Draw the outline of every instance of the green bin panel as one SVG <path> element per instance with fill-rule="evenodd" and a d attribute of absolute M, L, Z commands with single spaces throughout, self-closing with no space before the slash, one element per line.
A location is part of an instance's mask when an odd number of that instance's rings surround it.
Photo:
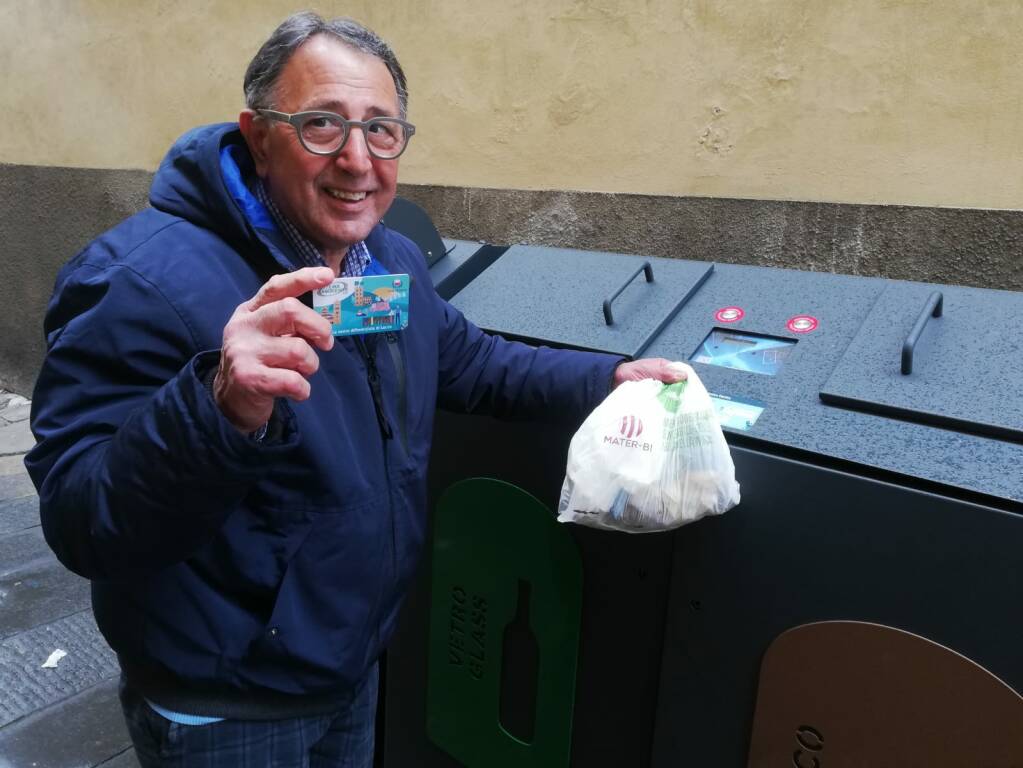
<path fill-rule="evenodd" d="M 577 547 L 568 533 L 540 501 L 513 485 L 490 479 L 471 479 L 453 485 L 442 495 L 435 517 L 426 723 L 428 738 L 468 768 L 564 768 L 569 765 L 581 609 L 582 569 Z M 535 714 L 524 731 L 520 715 L 514 735 L 502 725 L 502 679 L 506 686 L 535 691 Z M 528 665 L 528 653 L 509 654 L 504 670 L 504 637 L 510 632 L 518 650 L 536 648 L 539 664 Z M 524 600 L 528 600 L 528 624 L 533 638 L 523 638 Z M 509 702 L 510 690 L 504 691 L 504 702 Z"/>

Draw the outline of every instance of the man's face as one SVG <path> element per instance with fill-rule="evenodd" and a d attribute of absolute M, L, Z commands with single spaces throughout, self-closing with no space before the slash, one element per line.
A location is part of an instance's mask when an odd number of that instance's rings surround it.
<path fill-rule="evenodd" d="M 352 244 L 364 239 L 387 211 L 396 193 L 398 160 L 381 160 L 369 154 L 361 128 L 353 128 L 341 153 L 334 157 L 317 156 L 304 150 L 292 125 L 255 119 L 241 124 L 256 163 L 257 172 L 267 185 L 275 204 L 327 257 L 340 255 Z M 380 59 L 355 50 L 326 35 L 317 35 L 300 47 L 290 58 L 277 83 L 275 109 L 289 113 L 313 110 L 333 111 L 350 120 L 364 120 L 379 116 L 399 116 L 397 89 L 386 66 Z"/>

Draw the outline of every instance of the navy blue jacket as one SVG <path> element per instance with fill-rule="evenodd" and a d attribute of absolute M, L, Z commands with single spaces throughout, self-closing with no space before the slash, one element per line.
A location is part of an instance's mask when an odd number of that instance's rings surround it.
<path fill-rule="evenodd" d="M 364 353 L 350 337 L 320 355 L 308 402 L 276 404 L 274 438 L 260 444 L 244 436 L 224 419 L 203 383 L 217 359 L 224 326 L 237 305 L 252 297 L 270 274 L 293 269 L 289 246 L 235 178 L 251 178 L 251 163 L 235 124 L 198 128 L 178 140 L 155 175 L 149 207 L 96 239 L 61 270 L 45 319 L 47 354 L 34 393 L 32 427 L 39 442 L 25 460 L 38 489 L 45 538 L 66 567 L 92 580 L 96 621 L 132 680 L 155 702 L 197 714 L 253 716 L 270 711 L 325 710 L 360 681 L 386 645 L 424 540 L 426 472 L 435 407 L 517 418 L 581 420 L 606 395 L 616 359 L 605 355 L 537 349 L 484 334 L 437 295 L 416 245 L 380 224 L 366 240 L 371 253 L 387 272 L 413 275 L 409 327 L 399 334 L 366 336 Z M 378 420 L 368 376 L 377 368 L 382 420 Z"/>

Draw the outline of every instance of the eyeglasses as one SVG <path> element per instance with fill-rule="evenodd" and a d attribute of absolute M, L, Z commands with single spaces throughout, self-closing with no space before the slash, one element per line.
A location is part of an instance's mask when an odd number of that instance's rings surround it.
<path fill-rule="evenodd" d="M 256 113 L 267 119 L 290 124 L 295 129 L 301 144 L 308 152 L 318 155 L 338 155 L 346 144 L 353 127 L 360 127 L 363 132 L 370 155 L 380 159 L 395 159 L 402 154 L 415 130 L 415 126 L 401 119 L 392 117 L 377 117 L 364 121 L 348 120 L 335 113 L 324 111 L 309 111 L 290 114 L 267 109 L 255 109 Z"/>

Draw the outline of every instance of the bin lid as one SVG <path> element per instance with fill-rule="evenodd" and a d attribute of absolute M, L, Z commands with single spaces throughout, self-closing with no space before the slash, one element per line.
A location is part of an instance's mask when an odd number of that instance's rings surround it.
<path fill-rule="evenodd" d="M 967 657 L 929 640 L 897 628 L 864 622 L 830 621 L 797 626 L 778 636 L 763 655 L 748 760 L 749 768 L 783 765 L 890 765 L 1007 766 L 1016 763 L 1023 752 L 1023 699 L 1005 683 Z"/>
<path fill-rule="evenodd" d="M 400 197 L 395 198 L 382 220 L 385 225 L 409 238 L 420 248 L 428 267 L 431 267 L 445 255 L 446 248 L 431 219 L 424 209 L 411 201 Z"/>
<path fill-rule="evenodd" d="M 445 251 L 444 255 L 449 258 L 453 257 L 459 261 L 463 261 L 477 251 L 483 246 L 483 242 L 448 238 L 441 238 Z"/>
<path fill-rule="evenodd" d="M 635 356 L 639 355 L 677 311 L 681 301 L 706 280 L 714 265 L 707 263 L 602 252 L 517 245 L 512 247 L 453 298 L 451 303 L 482 329 L 535 342 Z M 607 325 L 602 304 L 628 282 L 627 286 L 611 304 L 613 324 Z M 650 262 L 654 282 L 647 282 L 644 274 L 635 274 L 644 262 Z"/>
<path fill-rule="evenodd" d="M 1023 442 L 1023 349 L 1023 303 L 1018 293 L 910 283 L 893 283 L 884 290 L 822 389 L 819 397 L 826 403 L 983 436 Z M 911 373 L 902 373 L 902 348 L 920 319 L 925 318 L 913 353 Z M 941 297 L 941 317 L 927 311 L 935 294 Z"/>

